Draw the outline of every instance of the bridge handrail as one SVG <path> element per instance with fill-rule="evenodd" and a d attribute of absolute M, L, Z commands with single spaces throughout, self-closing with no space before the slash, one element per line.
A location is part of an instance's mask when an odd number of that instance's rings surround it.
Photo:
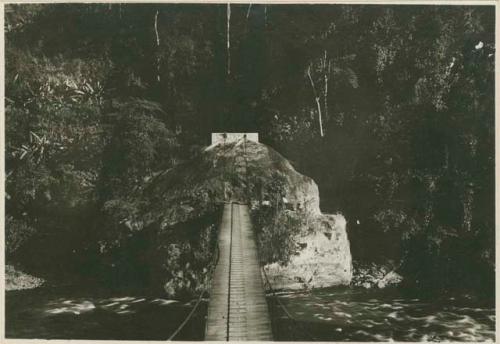
<path fill-rule="evenodd" d="M 179 326 L 167 340 L 168 341 L 172 341 L 184 327 L 189 321 L 195 313 L 203 298 L 203 295 L 209 290 L 211 282 L 211 278 L 210 277 L 208 284 L 206 284 L 204 289 L 200 294 L 194 307 L 193 308 L 184 320 Z M 216 265 L 218 264 L 220 252 L 218 242 L 216 242 L 216 252 L 215 261 L 211 268 L 210 275 L 212 278 Z"/>
<path fill-rule="evenodd" d="M 318 339 L 307 330 L 308 329 L 294 317 L 287 308 L 282 302 L 279 297 L 276 293 L 270 282 L 266 272 L 263 264 L 261 262 L 261 269 L 263 273 L 266 283 L 268 286 L 273 296 L 273 297 L 278 303 L 283 310 L 286 316 L 291 320 L 297 325 L 303 329 L 303 333 L 304 333 L 308 336 L 311 341 L 317 341 Z"/>

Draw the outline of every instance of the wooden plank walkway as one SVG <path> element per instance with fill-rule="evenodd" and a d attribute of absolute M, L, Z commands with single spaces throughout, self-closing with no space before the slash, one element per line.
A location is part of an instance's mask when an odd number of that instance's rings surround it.
<path fill-rule="evenodd" d="M 256 341 L 273 341 L 270 318 L 261 276 L 255 240 L 250 221 L 248 206 L 234 203 L 225 204 L 219 236 L 219 261 L 214 272 L 207 317 L 205 340 L 226 341 L 230 340 L 243 341 L 247 340 Z"/>

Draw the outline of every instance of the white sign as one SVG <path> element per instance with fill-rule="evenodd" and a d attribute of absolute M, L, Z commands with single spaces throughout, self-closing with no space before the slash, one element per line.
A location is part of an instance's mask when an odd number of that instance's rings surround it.
<path fill-rule="evenodd" d="M 212 145 L 220 143 L 224 143 L 235 142 L 241 140 L 245 138 L 250 141 L 259 142 L 258 133 L 212 133 L 212 138 L 211 143 Z"/>

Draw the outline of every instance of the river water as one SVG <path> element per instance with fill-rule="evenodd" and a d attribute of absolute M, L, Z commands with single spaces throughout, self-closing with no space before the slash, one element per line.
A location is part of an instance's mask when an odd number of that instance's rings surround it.
<path fill-rule="evenodd" d="M 427 300 L 402 295 L 394 290 L 371 291 L 346 288 L 332 288 L 300 293 L 279 293 L 280 304 L 274 296 L 268 298 L 273 319 L 273 331 L 276 340 L 365 341 L 495 341 L 495 317 L 494 302 L 465 296 L 459 297 L 443 297 Z M 6 292 L 6 338 L 153 340 L 166 340 L 192 309 L 195 301 L 181 302 L 149 295 L 92 293 L 44 288 L 30 290 Z M 207 302 L 203 302 L 193 318 L 175 340 L 203 340 Z"/>
<path fill-rule="evenodd" d="M 274 329 L 276 340 L 295 340 L 308 341 L 313 340 L 334 341 L 495 341 L 495 312 L 493 300 L 481 300 L 469 296 L 453 297 L 438 297 L 426 300 L 411 296 L 404 296 L 396 290 L 370 290 L 346 288 L 331 288 L 318 290 L 308 293 L 293 293 L 278 295 L 282 305 L 276 302 L 270 303 L 275 320 Z"/>
<path fill-rule="evenodd" d="M 63 289 L 40 288 L 31 290 L 13 291 L 6 292 L 6 338 L 69 339 L 81 339 L 148 340 L 165 340 L 173 333 L 190 312 L 196 301 L 181 302 L 151 295 L 123 294 L 116 294 L 110 295 L 105 292 L 75 292 L 73 288 Z M 203 340 L 204 332 L 204 317 L 207 308 L 205 302 L 200 305 L 199 310 L 175 339 L 180 340 Z"/>

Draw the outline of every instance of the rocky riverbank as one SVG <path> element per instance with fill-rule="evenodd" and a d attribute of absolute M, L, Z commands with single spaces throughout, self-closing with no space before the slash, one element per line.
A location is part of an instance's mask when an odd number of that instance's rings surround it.
<path fill-rule="evenodd" d="M 45 282 L 43 279 L 36 277 L 15 269 L 15 267 L 11 265 L 5 265 L 5 287 L 6 291 L 18 290 L 29 289 L 33 289 L 42 286 Z"/>
<path fill-rule="evenodd" d="M 380 289 L 391 286 L 398 286 L 403 281 L 403 277 L 397 273 L 395 267 L 390 264 L 377 264 L 373 263 L 369 264 L 355 264 L 354 267 L 353 278 L 350 285 L 357 287 L 362 287 L 367 289 L 376 288 Z"/>

